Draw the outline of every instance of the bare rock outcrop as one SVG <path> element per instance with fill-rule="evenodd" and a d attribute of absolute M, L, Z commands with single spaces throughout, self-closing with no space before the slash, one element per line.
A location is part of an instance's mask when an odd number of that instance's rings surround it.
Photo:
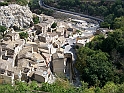
<path fill-rule="evenodd" d="M 3 25 L 7 27 L 13 27 L 23 29 L 21 28 L 29 27 L 33 21 L 32 17 L 33 18 L 32 12 L 30 10 L 28 6 L 22 6 L 15 4 L 11 4 L 7 6 L 1 6 L 0 9 L 0 25 Z"/>

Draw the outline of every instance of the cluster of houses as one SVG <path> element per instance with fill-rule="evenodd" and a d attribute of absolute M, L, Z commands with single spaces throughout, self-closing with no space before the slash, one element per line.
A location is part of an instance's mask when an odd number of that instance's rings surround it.
<path fill-rule="evenodd" d="M 54 73 L 58 73 L 59 74 L 64 75 L 64 68 L 65 70 L 64 61 L 64 57 L 63 48 L 61 48 L 61 45 L 63 45 L 65 41 L 64 35 L 63 33 L 65 32 L 57 31 L 53 31 L 53 29 L 51 29 L 51 25 L 55 22 L 55 18 L 43 15 L 41 15 L 39 16 L 40 23 L 35 25 L 33 27 L 26 30 L 27 31 L 29 36 L 28 37 L 26 40 L 22 39 L 20 39 L 19 32 L 15 32 L 12 28 L 11 31 L 9 28 L 9 31 L 5 37 L 1 40 L 0 45 L 0 83 L 14 83 L 15 80 L 17 80 L 29 82 L 30 80 L 34 80 L 38 82 L 47 82 L 51 83 L 54 82 L 55 78 L 53 75 Z M 64 28 L 60 27 L 62 28 L 62 31 L 64 31 Z"/>
<path fill-rule="evenodd" d="M 25 30 L 26 31 L 27 31 L 29 36 L 28 37 L 26 40 L 22 39 L 20 39 L 19 32 L 15 32 L 13 29 L 9 30 L 9 31 L 5 37 L 1 40 L 0 45 L 0 83 L 11 83 L 13 84 L 15 80 L 25 81 L 28 82 L 32 80 L 34 80 L 38 82 L 47 82 L 51 83 L 55 81 L 55 79 L 54 75 L 63 76 L 65 76 L 66 72 L 67 66 L 66 60 L 68 56 L 64 52 L 64 45 L 68 45 L 67 42 L 66 38 L 75 38 L 77 44 L 83 45 L 91 40 L 92 40 L 93 36 L 94 35 L 90 34 L 82 36 L 83 35 L 78 32 L 78 34 L 74 28 L 70 28 L 64 21 L 58 21 L 53 18 L 54 17 L 44 15 L 42 14 L 43 15 L 38 15 L 40 22 L 41 23 L 36 24 L 32 27 Z M 51 28 L 51 25 L 55 22 L 57 23 L 57 27 L 55 28 Z"/>

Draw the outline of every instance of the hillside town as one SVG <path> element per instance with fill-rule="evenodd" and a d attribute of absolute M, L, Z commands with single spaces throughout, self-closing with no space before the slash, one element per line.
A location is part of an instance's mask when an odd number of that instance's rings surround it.
<path fill-rule="evenodd" d="M 76 59 L 76 53 L 75 51 L 78 46 L 83 46 L 94 38 L 94 35 L 102 33 L 103 34 L 105 34 L 110 30 L 106 29 L 99 28 L 99 25 L 94 23 L 90 23 L 85 20 L 74 19 L 70 18 L 66 19 L 67 20 L 55 19 L 54 17 L 45 15 L 44 14 L 38 15 L 31 12 L 28 6 L 20 6 L 16 4 L 12 4 L 8 6 L 1 6 L 0 9 L 0 25 L 3 25 L 7 27 L 7 29 L 5 32 L 5 36 L 1 39 L 0 44 L 0 82 L 1 84 L 5 83 L 9 83 L 14 84 L 15 79 L 16 80 L 29 82 L 34 80 L 38 82 L 45 82 L 52 83 L 55 81 L 56 77 L 67 77 L 71 82 L 74 77 L 74 72 L 73 65 Z M 24 32 L 28 33 L 28 37 L 27 38 L 21 39 L 19 33 L 22 33 L 20 32 Z M 39 19 L 39 23 L 37 24 L 33 24 L 33 16 L 37 16 Z M 56 26 L 52 27 L 53 24 L 56 24 Z M 20 30 L 15 30 L 19 28 Z"/>

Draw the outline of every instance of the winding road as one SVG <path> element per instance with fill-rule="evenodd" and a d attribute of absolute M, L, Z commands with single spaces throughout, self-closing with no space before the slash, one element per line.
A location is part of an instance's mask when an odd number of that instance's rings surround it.
<path fill-rule="evenodd" d="M 87 15 L 74 12 L 69 11 L 61 9 L 60 9 L 46 5 L 43 0 L 39 0 L 39 4 L 42 8 L 43 7 L 57 11 L 71 14 L 76 15 L 87 18 L 97 21 L 98 23 L 103 22 L 103 20 L 92 16 Z"/>

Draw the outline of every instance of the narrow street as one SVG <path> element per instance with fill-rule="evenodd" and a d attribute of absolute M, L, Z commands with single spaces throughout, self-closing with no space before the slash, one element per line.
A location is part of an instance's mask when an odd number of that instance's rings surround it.
<path fill-rule="evenodd" d="M 79 77 L 78 72 L 76 69 L 75 67 L 74 69 L 74 64 L 76 61 L 76 53 L 75 46 L 76 40 L 74 39 L 68 38 L 66 39 L 69 44 L 70 45 L 65 46 L 64 54 L 65 53 L 70 53 L 72 56 L 72 60 L 68 59 L 67 60 L 67 78 L 68 76 L 70 81 L 73 85 L 74 83 L 74 86 L 78 87 L 82 85 L 81 84 Z M 72 63 L 69 62 L 73 61 L 72 62 Z M 71 79 L 72 79 L 72 80 L 71 81 Z"/>

